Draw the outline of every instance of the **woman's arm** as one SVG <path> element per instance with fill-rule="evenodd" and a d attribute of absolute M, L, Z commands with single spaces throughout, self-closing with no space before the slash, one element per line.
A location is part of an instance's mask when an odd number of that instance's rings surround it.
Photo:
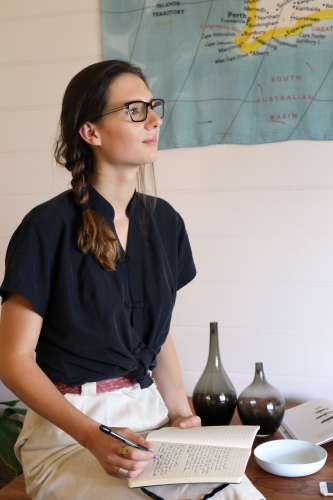
<path fill-rule="evenodd" d="M 153 371 L 153 375 L 157 386 L 169 411 L 169 418 L 172 426 L 178 426 L 184 428 L 200 426 L 201 422 L 199 416 L 194 416 L 188 402 L 182 379 L 177 355 L 173 341 L 170 334 L 169 334 L 157 357 L 157 366 Z"/>
<path fill-rule="evenodd" d="M 120 442 L 106 435 L 99 430 L 99 423 L 82 413 L 66 400 L 35 362 L 35 350 L 42 325 L 42 319 L 34 310 L 30 302 L 19 295 L 12 295 L 3 303 L 0 322 L 0 377 L 6 386 L 31 409 L 70 435 L 83 446 L 87 448 L 94 454 L 108 474 L 119 478 L 119 467 L 129 470 L 128 477 L 134 477 L 144 468 L 152 457 L 152 453 L 131 448 L 130 452 L 125 458 L 117 453 Z M 128 429 L 119 429 L 120 432 L 130 439 L 145 446 L 151 446 L 144 439 Z"/>

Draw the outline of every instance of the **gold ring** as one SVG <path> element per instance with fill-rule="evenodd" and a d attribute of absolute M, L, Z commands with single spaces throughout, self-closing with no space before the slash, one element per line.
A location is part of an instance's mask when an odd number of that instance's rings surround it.
<path fill-rule="evenodd" d="M 128 455 L 130 452 L 130 448 L 126 446 L 120 446 L 117 451 L 118 451 L 119 456 L 120 455 Z"/>
<path fill-rule="evenodd" d="M 119 468 L 119 472 L 118 473 L 120 476 L 127 477 L 128 471 L 128 470 L 121 468 Z"/>

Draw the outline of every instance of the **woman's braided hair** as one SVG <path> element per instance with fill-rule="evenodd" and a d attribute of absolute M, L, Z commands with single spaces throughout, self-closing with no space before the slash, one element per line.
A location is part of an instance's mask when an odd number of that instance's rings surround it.
<path fill-rule="evenodd" d="M 127 62 L 119 60 L 107 60 L 90 65 L 75 75 L 68 85 L 64 94 L 59 125 L 59 132 L 56 140 L 54 154 L 57 162 L 71 172 L 72 176 L 71 184 L 73 189 L 75 202 L 82 210 L 82 224 L 78 232 L 77 239 L 78 248 L 84 253 L 92 253 L 104 269 L 114 271 L 120 255 L 118 239 L 109 226 L 98 214 L 89 208 L 89 185 L 94 166 L 92 150 L 79 133 L 81 126 L 88 121 L 96 123 L 100 120 L 107 103 L 109 86 L 118 76 L 128 73 L 138 76 L 147 84 L 146 80 L 140 69 Z M 144 167 L 140 167 L 138 174 L 138 187 L 144 189 Z M 154 182 L 153 168 L 151 164 L 152 177 Z"/>

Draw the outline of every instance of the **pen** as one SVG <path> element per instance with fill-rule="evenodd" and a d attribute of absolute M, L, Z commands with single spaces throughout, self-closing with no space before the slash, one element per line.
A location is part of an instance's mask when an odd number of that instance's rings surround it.
<path fill-rule="evenodd" d="M 132 441 L 113 430 L 113 429 L 103 425 L 100 425 L 100 430 L 105 433 L 134 448 L 146 451 L 151 451 L 149 452 L 153 453 L 153 457 L 154 459 L 158 459 L 160 458 L 156 455 L 149 449 Z"/>

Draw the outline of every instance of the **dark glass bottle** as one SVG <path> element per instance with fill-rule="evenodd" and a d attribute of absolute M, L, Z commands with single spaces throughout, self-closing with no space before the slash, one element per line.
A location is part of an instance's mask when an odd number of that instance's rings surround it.
<path fill-rule="evenodd" d="M 201 417 L 202 426 L 224 425 L 228 425 L 233 417 L 237 402 L 237 397 L 235 389 L 224 369 L 222 363 L 219 350 L 218 329 L 218 322 L 210 322 L 210 340 L 208 360 L 205 368 L 201 376 L 194 389 L 193 396 L 193 404 L 196 414 Z"/>
<path fill-rule="evenodd" d="M 264 372 L 262 361 L 255 363 L 255 374 L 253 382 L 240 393 L 237 403 L 237 408 L 241 422 L 245 425 L 261 425 L 257 434 L 258 438 L 273 434 L 277 431 L 282 421 L 285 410 L 285 401 L 280 391 L 267 382 Z"/>

